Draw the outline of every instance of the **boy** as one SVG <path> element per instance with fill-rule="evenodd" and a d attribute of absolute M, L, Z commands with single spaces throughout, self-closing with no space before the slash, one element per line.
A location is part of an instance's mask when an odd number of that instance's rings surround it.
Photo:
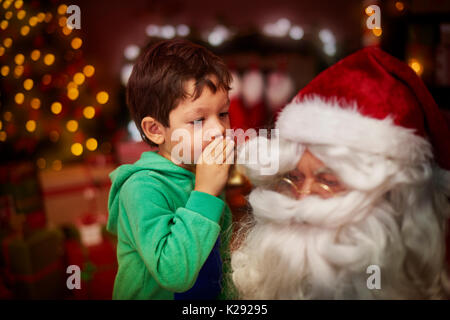
<path fill-rule="evenodd" d="M 170 40 L 157 43 L 141 55 L 134 67 L 127 86 L 127 102 L 131 115 L 144 139 L 148 144 L 158 147 L 158 151 L 144 152 L 139 160 L 131 165 L 123 165 L 110 174 L 112 182 L 108 204 L 109 210 L 108 231 L 118 235 L 117 255 L 119 267 L 114 286 L 113 299 L 213 299 L 225 295 L 224 288 L 225 278 L 222 274 L 222 264 L 226 268 L 229 258 L 229 244 L 231 224 L 231 213 L 224 201 L 223 189 L 227 180 L 234 143 L 230 138 L 224 138 L 225 130 L 230 127 L 228 115 L 230 75 L 225 65 L 220 59 L 204 48 L 184 40 Z M 181 131 L 184 135 L 180 143 L 178 135 Z M 206 134 L 215 140 L 205 138 Z"/>

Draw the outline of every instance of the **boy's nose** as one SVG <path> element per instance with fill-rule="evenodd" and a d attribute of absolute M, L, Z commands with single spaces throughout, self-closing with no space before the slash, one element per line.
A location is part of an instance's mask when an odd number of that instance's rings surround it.
<path fill-rule="evenodd" d="M 221 123 L 217 122 L 218 123 L 214 123 L 210 128 L 208 128 L 209 135 L 212 136 L 216 137 L 220 136 L 224 136 L 225 134 L 225 128 Z"/>

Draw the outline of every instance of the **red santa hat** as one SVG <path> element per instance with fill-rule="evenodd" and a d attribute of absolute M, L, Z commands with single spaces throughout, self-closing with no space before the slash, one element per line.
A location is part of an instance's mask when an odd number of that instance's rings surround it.
<path fill-rule="evenodd" d="M 450 181 L 450 130 L 431 95 L 419 77 L 406 64 L 375 47 L 367 47 L 345 58 L 321 73 L 296 95 L 291 103 L 285 107 L 279 115 L 276 124 L 281 138 L 304 143 L 342 145 L 359 150 L 378 154 L 407 163 L 420 161 L 426 157 L 424 149 L 425 138 L 431 144 L 435 161 L 442 170 L 444 180 Z"/>

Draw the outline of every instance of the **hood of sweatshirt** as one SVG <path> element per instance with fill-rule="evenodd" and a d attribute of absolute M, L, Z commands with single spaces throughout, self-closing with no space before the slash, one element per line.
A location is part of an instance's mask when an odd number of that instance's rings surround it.
<path fill-rule="evenodd" d="M 127 180 L 130 177 L 135 173 L 144 170 L 150 170 L 159 172 L 163 175 L 168 176 L 175 180 L 184 180 L 188 179 L 191 180 L 195 179 L 195 175 L 190 171 L 177 165 L 154 151 L 150 151 L 142 153 L 141 158 L 133 164 L 129 164 L 121 165 L 109 174 L 109 176 L 112 182 L 108 200 L 108 210 L 109 214 L 107 226 L 107 230 L 113 234 L 117 234 L 117 227 L 119 212 L 119 199 L 120 189 Z"/>

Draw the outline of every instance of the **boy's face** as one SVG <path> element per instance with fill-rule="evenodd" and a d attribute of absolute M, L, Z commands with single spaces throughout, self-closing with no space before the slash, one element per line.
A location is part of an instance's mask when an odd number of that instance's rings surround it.
<path fill-rule="evenodd" d="M 164 143 L 159 145 L 159 152 L 164 156 L 174 161 L 172 157 L 176 157 L 179 161 L 181 155 L 185 159 L 187 155 L 182 151 L 190 152 L 190 163 L 186 163 L 186 159 L 181 161 L 188 165 L 193 164 L 205 147 L 212 141 L 212 137 L 221 136 L 225 136 L 226 130 L 230 128 L 229 112 L 230 99 L 229 101 L 228 90 L 220 89 L 213 93 L 208 86 L 205 86 L 200 96 L 195 100 L 188 98 L 183 101 L 174 109 L 169 113 L 169 127 L 163 129 Z M 186 83 L 186 89 L 190 96 L 193 96 L 195 85 L 195 80 L 191 80 Z M 215 84 L 215 78 L 211 78 Z"/>

